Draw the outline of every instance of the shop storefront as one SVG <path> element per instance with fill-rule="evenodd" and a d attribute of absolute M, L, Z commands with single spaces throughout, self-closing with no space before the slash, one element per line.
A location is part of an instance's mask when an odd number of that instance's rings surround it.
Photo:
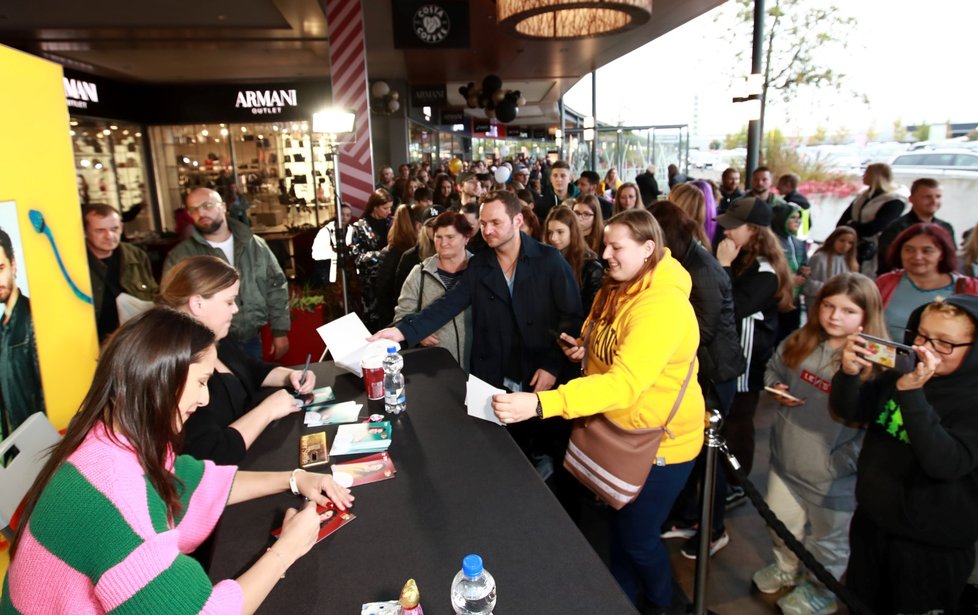
<path fill-rule="evenodd" d="M 134 96 L 141 101 L 141 91 L 137 88 L 128 91 L 124 86 L 65 69 L 64 84 L 65 95 L 70 114 L 70 133 L 74 157 L 79 201 L 81 205 L 94 204 L 106 204 L 118 209 L 126 222 L 127 234 L 134 237 L 149 231 L 154 227 L 147 171 L 144 126 L 139 115 L 127 111 L 127 104 Z"/>
<path fill-rule="evenodd" d="M 319 82 L 261 84 L 151 85 L 124 84 L 65 69 L 65 94 L 72 117 L 72 136 L 80 203 L 105 203 L 117 208 L 123 214 L 130 237 L 175 230 L 174 212 L 182 206 L 186 192 L 201 185 L 220 191 L 232 214 L 247 219 L 256 227 L 319 225 L 335 215 L 334 192 L 326 146 L 322 136 L 310 133 L 311 114 L 330 104 L 329 83 Z"/>

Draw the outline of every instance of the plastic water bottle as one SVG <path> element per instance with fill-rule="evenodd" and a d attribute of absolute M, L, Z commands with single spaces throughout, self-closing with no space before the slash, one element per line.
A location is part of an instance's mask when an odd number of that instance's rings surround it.
<path fill-rule="evenodd" d="M 387 351 L 388 352 L 383 361 L 384 381 L 385 411 L 391 414 L 400 414 L 406 410 L 406 399 L 404 378 L 401 372 L 404 364 L 402 356 L 397 352 L 396 347 L 390 346 Z"/>
<path fill-rule="evenodd" d="M 494 579 L 483 567 L 482 558 L 476 554 L 470 554 L 463 558 L 462 569 L 455 577 L 452 584 L 451 595 L 454 612 L 459 615 L 491 615 L 496 603 L 496 588 Z"/>

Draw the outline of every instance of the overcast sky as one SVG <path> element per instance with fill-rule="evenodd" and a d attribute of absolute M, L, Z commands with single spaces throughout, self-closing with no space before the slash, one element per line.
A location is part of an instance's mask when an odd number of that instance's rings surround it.
<path fill-rule="evenodd" d="M 822 125 L 831 133 L 842 124 L 855 136 L 872 126 L 877 132 L 889 133 L 896 118 L 907 124 L 978 121 L 978 87 L 974 59 L 978 52 L 974 39 L 978 24 L 978 0 L 836 0 L 843 13 L 858 20 L 847 49 L 825 49 L 823 59 L 848 75 L 847 86 L 869 97 L 869 106 L 849 94 L 833 91 L 809 92 L 788 105 L 774 103 L 768 108 L 767 127 L 780 127 L 788 134 L 809 135 Z M 723 26 L 732 20 L 716 20 L 717 14 L 730 14 L 732 1 L 727 3 L 598 70 L 598 120 L 611 123 L 622 121 L 627 125 L 688 124 L 702 137 L 737 132 L 741 125 L 730 102 L 731 56 L 735 53 L 722 38 Z M 568 92 L 564 99 L 569 106 L 584 113 L 591 111 L 589 75 Z M 749 27 L 741 40 L 747 49 L 751 45 Z M 747 54 L 740 74 L 748 73 L 750 66 Z M 648 79 L 637 80 L 635 75 L 649 75 Z M 809 0 L 813 3 L 824 3 L 828 0 Z"/>

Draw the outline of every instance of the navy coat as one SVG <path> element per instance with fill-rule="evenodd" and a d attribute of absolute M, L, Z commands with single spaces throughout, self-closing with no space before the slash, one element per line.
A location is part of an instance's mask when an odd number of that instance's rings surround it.
<path fill-rule="evenodd" d="M 405 317 L 396 327 L 405 335 L 407 345 L 411 347 L 435 331 L 468 306 L 472 305 L 473 333 L 470 373 L 494 386 L 502 387 L 517 330 L 522 340 L 520 359 L 521 383 L 525 390 L 535 371 L 541 368 L 557 377 L 570 365 L 556 342 L 556 335 L 562 331 L 578 337 L 583 319 L 580 292 L 569 265 L 557 250 L 521 233 L 521 246 L 517 264 L 512 299 L 494 250 L 484 250 L 471 258 L 463 276 L 455 288 L 420 312 Z"/>

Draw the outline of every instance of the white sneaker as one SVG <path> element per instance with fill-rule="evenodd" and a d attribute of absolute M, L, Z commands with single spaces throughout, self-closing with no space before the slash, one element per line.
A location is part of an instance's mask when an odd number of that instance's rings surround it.
<path fill-rule="evenodd" d="M 753 583 L 762 593 L 769 594 L 775 593 L 784 588 L 792 587 L 796 586 L 801 579 L 801 571 L 793 573 L 780 569 L 776 563 L 772 563 L 766 567 L 754 573 L 752 577 Z"/>
<path fill-rule="evenodd" d="M 823 587 L 817 587 L 811 583 L 805 582 L 798 586 L 790 593 L 777 601 L 777 605 L 785 615 L 830 615 L 838 611 L 838 604 L 834 595 Z"/>

